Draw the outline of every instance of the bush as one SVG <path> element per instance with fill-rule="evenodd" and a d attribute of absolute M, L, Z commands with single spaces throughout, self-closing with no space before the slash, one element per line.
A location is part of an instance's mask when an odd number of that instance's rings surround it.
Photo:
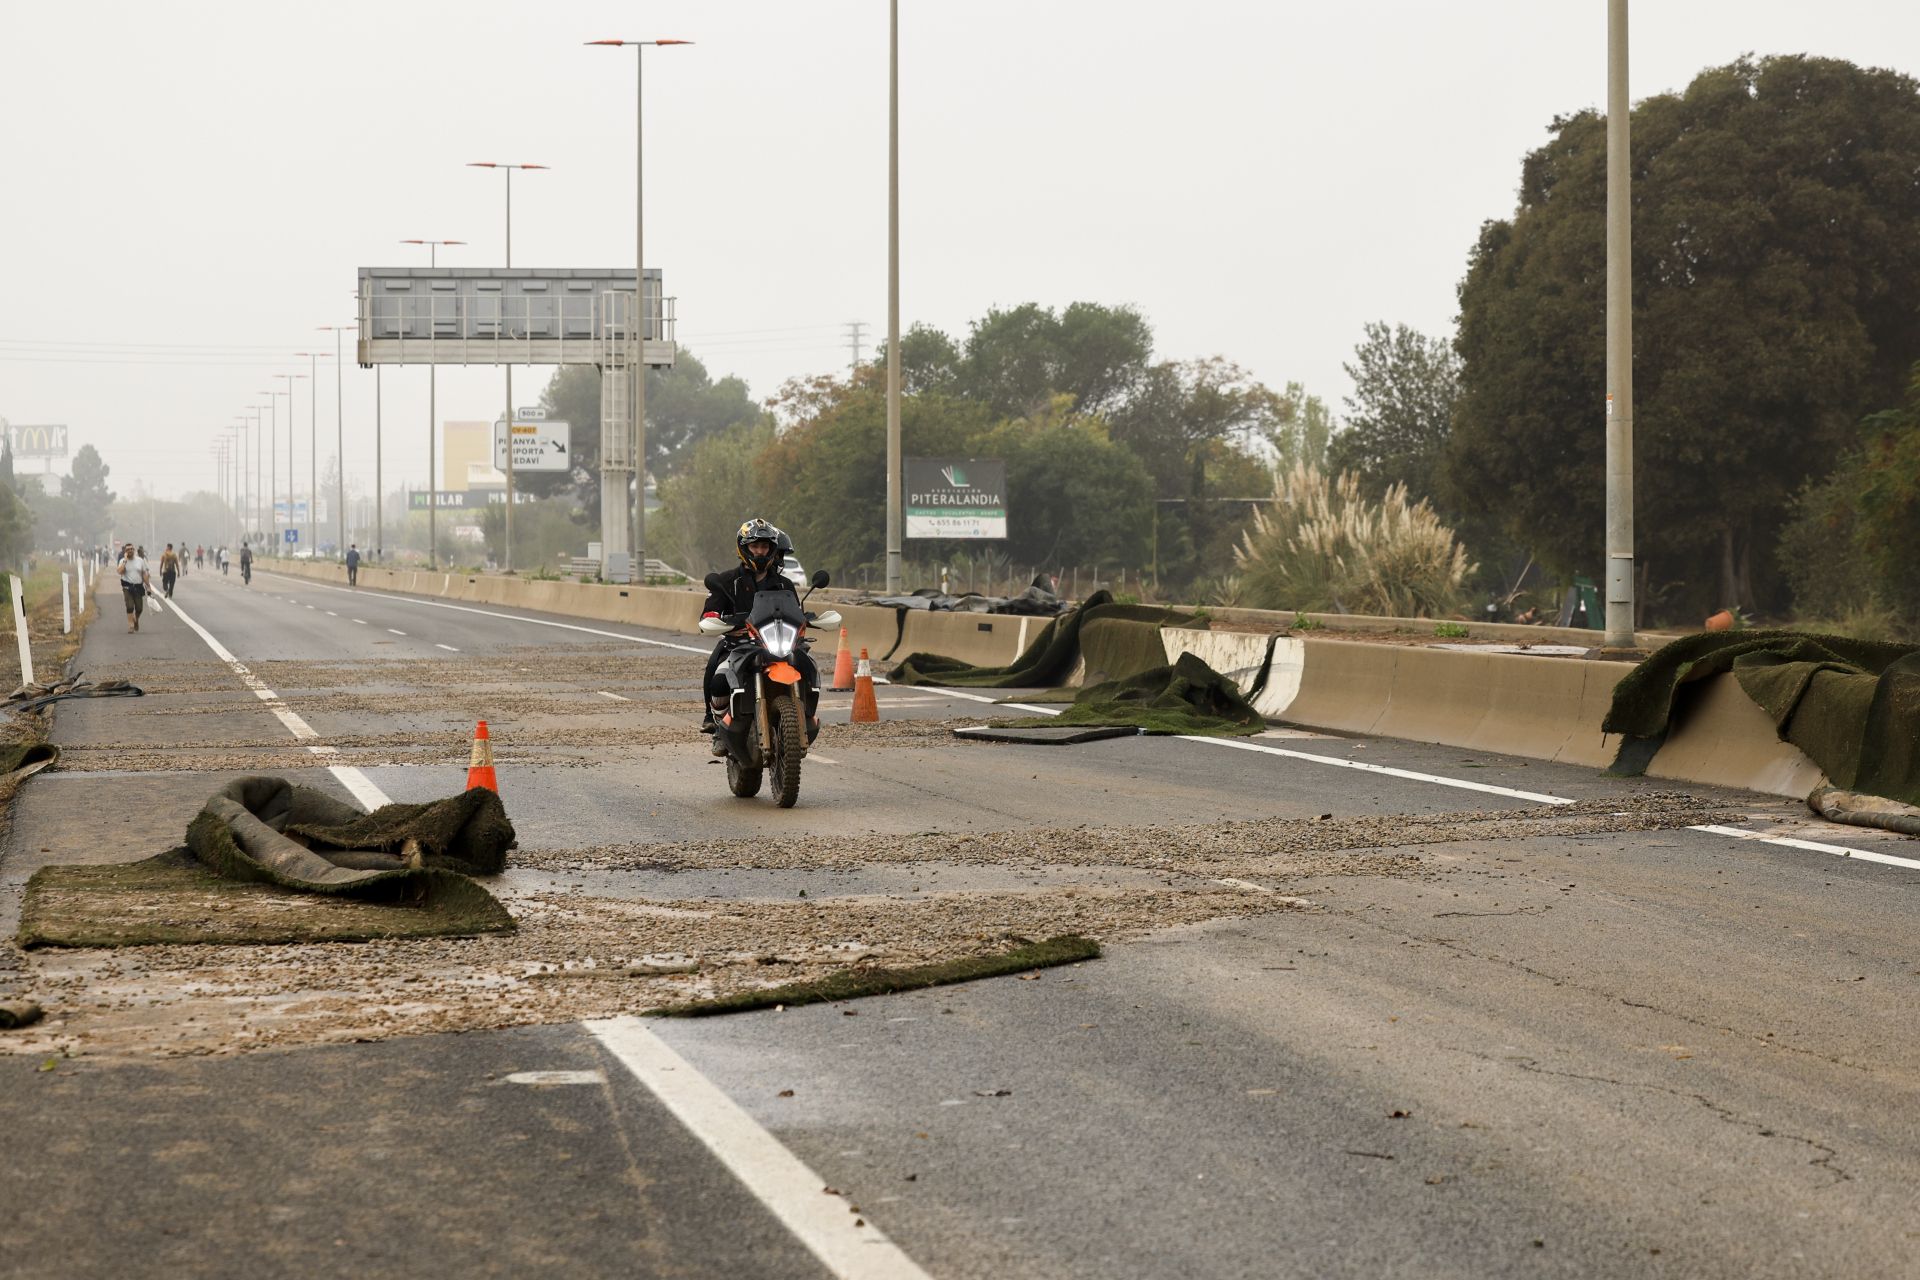
<path fill-rule="evenodd" d="M 1435 636 L 1440 638 L 1455 639 L 1465 638 L 1469 636 L 1469 629 L 1463 624 L 1455 622 L 1442 622 L 1436 625 L 1434 632 Z"/>
<path fill-rule="evenodd" d="M 1348 472 L 1331 481 L 1316 468 L 1302 463 L 1277 478 L 1272 507 L 1257 513 L 1234 551 L 1246 603 L 1253 607 L 1417 617 L 1451 614 L 1464 606 L 1466 577 L 1476 569 L 1451 528 L 1442 524 L 1427 502 L 1409 503 L 1405 485 L 1392 485 L 1378 502 L 1363 498 L 1357 478 Z"/>

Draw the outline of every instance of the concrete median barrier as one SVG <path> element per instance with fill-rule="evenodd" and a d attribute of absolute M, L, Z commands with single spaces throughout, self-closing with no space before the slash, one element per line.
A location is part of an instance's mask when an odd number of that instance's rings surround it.
<path fill-rule="evenodd" d="M 1274 644 L 1272 668 L 1256 706 L 1266 717 L 1307 728 L 1406 739 L 1595 768 L 1611 765 L 1620 742 L 1599 730 L 1615 685 L 1633 668 L 1629 664 L 1282 636 Z M 1824 780 L 1817 765 L 1779 737 L 1770 719 L 1726 675 L 1690 691 L 1680 719 L 1647 770 L 1648 776 L 1803 798 Z M 700 590 L 525 579 L 466 573 L 362 567 L 361 586 L 698 635 Z M 897 654 L 932 651 L 980 666 L 1007 666 L 1032 642 L 1049 620 L 1005 615 L 908 611 L 903 624 L 893 609 L 839 604 L 852 648 L 881 656 L 900 642 Z M 1190 651 L 1246 690 L 1259 677 L 1273 630 L 1165 629 L 1160 639 L 1169 661 Z M 332 584 L 345 583 L 344 567 L 333 562 L 266 562 L 263 569 Z M 823 630 L 817 638 L 817 652 L 831 660 L 838 632 Z"/>
<path fill-rule="evenodd" d="M 1802 799 L 1826 781 L 1822 769 L 1795 746 L 1780 739 L 1772 719 L 1745 694 L 1732 674 L 1721 674 L 1704 681 L 1682 686 L 1675 726 L 1645 772 L 1651 777 L 1718 785 Z"/>

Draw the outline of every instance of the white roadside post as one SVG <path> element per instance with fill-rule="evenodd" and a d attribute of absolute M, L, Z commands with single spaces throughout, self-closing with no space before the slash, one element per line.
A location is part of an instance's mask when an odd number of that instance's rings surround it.
<path fill-rule="evenodd" d="M 63 570 L 61 574 L 63 622 L 63 634 L 71 634 L 72 626 L 72 614 L 70 588 L 70 574 Z"/>
<path fill-rule="evenodd" d="M 11 593 L 13 621 L 18 645 L 22 685 L 32 685 L 35 680 L 30 646 L 23 603 L 23 588 L 21 580 L 17 575 L 8 574 Z"/>

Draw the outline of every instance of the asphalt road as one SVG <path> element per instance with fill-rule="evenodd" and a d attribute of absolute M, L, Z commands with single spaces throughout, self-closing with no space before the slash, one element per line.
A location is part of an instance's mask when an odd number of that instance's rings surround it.
<path fill-rule="evenodd" d="M 679 1066 L 636 1067 L 604 1025 L 577 1022 L 204 1057 L 125 1052 L 0 1057 L 0 1131 L 24 1157 L 0 1165 L 0 1274 L 816 1275 L 853 1219 L 896 1243 L 852 1255 L 871 1274 L 962 1276 L 1920 1276 L 1920 1038 L 1913 945 L 1920 872 L 1680 826 L 1641 830 L 1463 830 L 1458 838 L 1362 850 L 1287 878 L 1232 877 L 1238 893 L 1286 897 L 1289 908 L 1126 932 L 1098 963 L 862 1002 L 646 1026 Z M 225 778 L 266 768 L 351 796 L 356 775 L 393 800 L 426 799 L 458 788 L 473 720 L 490 720 L 508 804 L 533 867 L 566 851 L 721 839 L 774 848 L 1058 827 L 1054 856 L 1005 865 L 657 866 L 640 857 L 601 878 L 634 899 L 921 901 L 1084 884 L 1120 900 L 1196 876 L 1180 857 L 1110 866 L 1077 848 L 1103 829 L 1552 811 L 1537 796 L 1633 806 L 1673 786 L 1378 738 L 1269 736 L 1250 750 L 1143 737 L 1070 748 L 979 746 L 929 733 L 867 740 L 829 728 L 794 812 L 730 797 L 693 730 L 699 642 L 620 626 L 339 589 L 262 572 L 253 584 L 193 574 L 179 590 L 185 611 L 272 693 L 249 691 L 179 614 L 163 613 L 131 637 L 111 613 L 91 631 L 78 665 L 151 686 L 148 699 L 66 704 L 55 727 L 68 758 L 22 790 L 0 862 L 0 923 L 12 927 L 20 883 L 45 863 L 125 860 L 166 846 Z M 1689 788 L 1749 830 L 1920 858 L 1920 842 L 1827 827 L 1781 800 Z M 979 714 L 978 703 L 932 690 L 881 689 L 889 731 Z M 818 1185 L 805 1204 L 758 1141 L 770 1134 Z M 0 989 L 32 990 L 37 960 L 0 953 Z M 720 1102 L 674 1103 L 671 1075 L 716 1085 Z M 273 714 L 276 703 L 312 729 L 300 740 Z M 511 892 L 546 875 L 532 868 L 504 877 Z"/>

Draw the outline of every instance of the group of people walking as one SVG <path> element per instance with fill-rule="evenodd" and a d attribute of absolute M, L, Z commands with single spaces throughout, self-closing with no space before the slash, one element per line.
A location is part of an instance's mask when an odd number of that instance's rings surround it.
<path fill-rule="evenodd" d="M 151 570 L 145 546 L 129 542 L 121 547 L 116 567 L 126 608 L 129 633 L 138 632 L 144 611 L 146 596 L 152 590 Z M 188 574 L 189 564 L 204 569 L 210 561 L 224 574 L 230 571 L 232 560 L 228 548 L 197 545 L 189 551 L 184 541 L 177 550 L 174 543 L 168 542 L 157 564 L 163 595 L 172 600 L 177 581 Z M 243 582 L 250 583 L 253 556 L 249 547 L 243 542 L 238 556 Z"/>

